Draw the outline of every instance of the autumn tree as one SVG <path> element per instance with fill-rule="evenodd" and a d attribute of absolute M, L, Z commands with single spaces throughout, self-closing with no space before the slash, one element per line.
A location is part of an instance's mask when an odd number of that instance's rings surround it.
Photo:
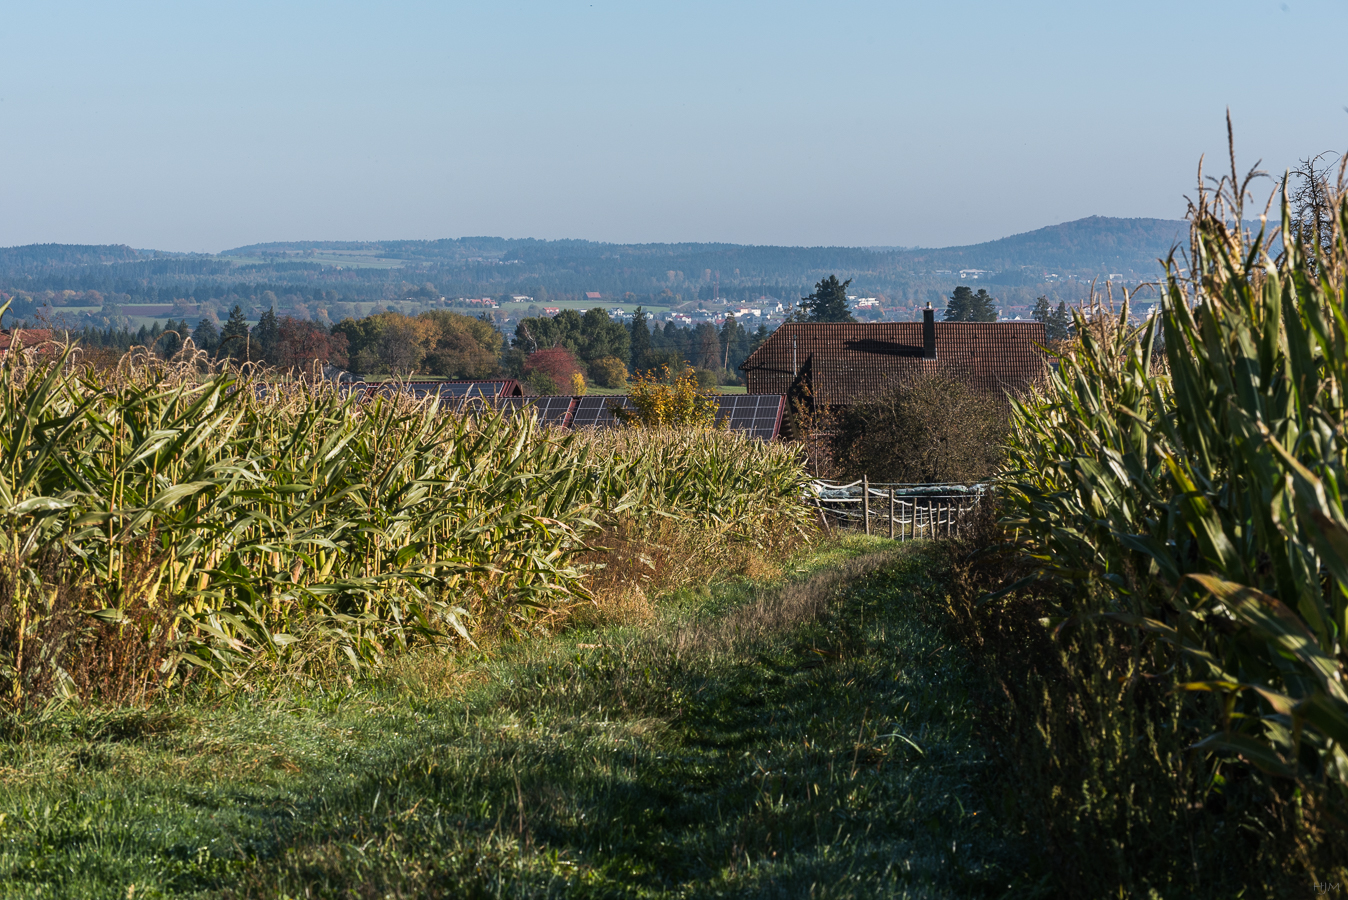
<path fill-rule="evenodd" d="M 348 364 L 346 335 L 340 332 L 332 332 L 315 322 L 286 316 L 278 323 L 278 339 L 275 351 L 275 364 L 281 368 L 305 370 L 315 362 L 343 367 Z"/>
<path fill-rule="evenodd" d="M 571 385 L 576 384 L 576 376 L 581 375 L 580 364 L 572 352 L 562 347 L 540 349 L 529 355 L 524 366 L 525 382 L 533 393 L 541 395 L 552 395 L 571 392 Z"/>

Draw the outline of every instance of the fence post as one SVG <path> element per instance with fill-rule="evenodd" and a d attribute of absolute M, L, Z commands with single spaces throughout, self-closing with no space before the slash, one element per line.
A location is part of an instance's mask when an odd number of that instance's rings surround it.
<path fill-rule="evenodd" d="M 894 539 L 895 494 L 895 489 L 891 486 L 889 490 L 889 523 L 888 530 L 890 540 Z"/>
<path fill-rule="evenodd" d="M 865 522 L 865 533 L 868 537 L 871 533 L 871 527 L 869 511 L 869 494 L 868 477 L 863 475 L 862 483 L 863 487 L 863 514 Z"/>

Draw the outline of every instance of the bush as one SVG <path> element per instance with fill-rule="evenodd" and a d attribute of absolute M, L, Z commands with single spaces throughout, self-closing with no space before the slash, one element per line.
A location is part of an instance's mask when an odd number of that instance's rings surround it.
<path fill-rule="evenodd" d="M 618 419 L 630 425 L 657 426 L 695 426 L 709 428 L 713 426 L 719 403 L 715 392 L 703 390 L 691 369 L 685 369 L 681 375 L 671 378 L 667 369 L 658 374 L 650 373 L 639 377 L 632 385 L 629 397 L 636 411 L 628 411 L 614 405 L 612 412 Z"/>
<path fill-rule="evenodd" d="M 627 381 L 628 373 L 626 365 L 619 358 L 612 356 L 606 356 L 598 359 L 590 363 L 589 368 L 592 379 L 599 385 L 606 388 L 617 389 L 624 387 Z"/>
<path fill-rule="evenodd" d="M 538 394 L 560 394 L 570 390 L 574 382 L 574 377 L 581 374 L 581 367 L 574 354 L 563 348 L 550 348 L 536 351 L 528 356 L 524 366 L 525 384 Z"/>
<path fill-rule="evenodd" d="M 946 373 L 927 373 L 896 382 L 881 393 L 838 413 L 838 430 L 833 442 L 833 459 L 840 473 L 853 476 L 867 475 L 874 481 L 902 483 L 959 483 L 983 480 L 995 473 L 1002 457 L 1000 444 L 1006 432 L 1007 409 L 997 399 L 976 390 Z"/>
<path fill-rule="evenodd" d="M 536 370 L 523 377 L 522 384 L 526 395 L 533 396 L 550 396 L 562 394 L 562 388 L 545 374 Z"/>

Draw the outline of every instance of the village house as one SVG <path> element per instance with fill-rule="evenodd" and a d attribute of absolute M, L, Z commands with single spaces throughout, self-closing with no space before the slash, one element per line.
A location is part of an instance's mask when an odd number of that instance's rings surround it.
<path fill-rule="evenodd" d="M 980 390 L 1008 394 L 1023 390 L 1042 375 L 1046 366 L 1044 326 L 1037 322 L 956 323 L 936 322 L 933 309 L 927 308 L 922 322 L 842 323 L 786 323 L 779 327 L 742 365 L 749 394 L 783 394 L 809 402 L 813 406 L 844 407 L 874 395 L 903 378 L 927 372 L 946 372 Z"/>

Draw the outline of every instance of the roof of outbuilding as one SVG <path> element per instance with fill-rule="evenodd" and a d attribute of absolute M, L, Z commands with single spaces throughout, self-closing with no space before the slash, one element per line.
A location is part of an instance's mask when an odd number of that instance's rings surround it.
<path fill-rule="evenodd" d="M 29 349 L 54 342 L 51 329 L 27 329 L 17 330 L 5 329 L 0 331 L 0 354 L 11 349 L 17 333 L 22 349 Z"/>
<path fill-rule="evenodd" d="M 923 322 L 889 322 L 885 323 L 785 323 L 739 367 L 746 372 L 749 393 L 788 393 L 798 381 L 808 381 L 814 400 L 829 405 L 845 405 L 878 392 L 897 379 L 928 371 L 948 372 L 982 391 L 1017 391 L 1026 387 L 1045 369 L 1044 325 L 1034 322 L 964 323 L 935 322 L 937 359 L 923 359 Z"/>

